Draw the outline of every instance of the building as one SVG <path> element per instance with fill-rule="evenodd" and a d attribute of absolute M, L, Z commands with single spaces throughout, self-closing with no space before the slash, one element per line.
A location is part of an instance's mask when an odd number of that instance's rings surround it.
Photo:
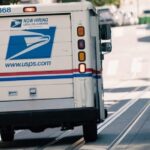
<path fill-rule="evenodd" d="M 120 7 L 123 11 L 128 12 L 132 12 L 139 16 L 142 15 L 144 9 L 145 11 L 146 9 L 150 10 L 150 0 L 121 0 L 121 6 Z"/>

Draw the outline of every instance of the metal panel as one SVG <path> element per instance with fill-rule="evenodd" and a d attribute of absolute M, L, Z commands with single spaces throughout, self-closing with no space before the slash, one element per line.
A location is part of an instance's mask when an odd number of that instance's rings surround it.
<path fill-rule="evenodd" d="M 6 112 L 15 111 L 19 111 L 36 110 L 53 109 L 61 109 L 70 108 L 74 108 L 74 103 L 72 98 L 68 98 L 70 99 L 56 99 L 44 100 L 28 101 L 29 100 L 25 101 L 14 101 L 4 102 L 0 102 L 0 112 Z"/>
<path fill-rule="evenodd" d="M 64 98 L 73 97 L 73 79 L 72 63 L 71 28 L 71 24 L 70 15 L 44 15 L 42 16 L 32 16 L 18 17 L 0 18 L 4 23 L 0 25 L 0 36 L 3 37 L 0 41 L 1 48 L 0 63 L 0 101 L 11 100 L 24 100 L 56 98 Z M 36 90 L 36 93 L 30 93 L 30 89 Z"/>

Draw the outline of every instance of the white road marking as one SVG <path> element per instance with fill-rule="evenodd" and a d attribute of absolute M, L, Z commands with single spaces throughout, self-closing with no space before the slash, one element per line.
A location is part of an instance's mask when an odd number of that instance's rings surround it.
<path fill-rule="evenodd" d="M 126 104 L 122 107 L 116 112 L 114 113 L 103 122 L 102 124 L 98 125 L 98 134 L 99 134 L 109 125 L 114 121 L 126 111 L 138 101 L 139 99 L 140 98 L 148 92 L 149 92 L 150 88 L 150 87 L 148 87 L 146 88 L 137 95 Z M 105 146 L 97 145 L 98 146 L 94 145 L 93 147 L 93 144 L 89 144 L 85 145 L 81 148 L 79 149 L 84 150 L 90 149 L 91 150 L 96 150 L 101 149 L 99 150 L 107 149 Z M 146 111 L 146 110 L 149 106 L 150 104 L 148 104 L 148 105 L 145 109 L 144 111 Z M 141 116 L 138 117 L 138 118 L 139 119 Z"/>
<path fill-rule="evenodd" d="M 98 134 L 102 131 L 115 120 L 120 116 L 129 108 L 136 103 L 139 99 L 139 97 L 140 97 L 145 94 L 145 92 L 149 91 L 150 89 L 150 87 L 148 87 L 145 89 L 137 95 L 136 94 L 135 98 L 132 99 L 122 107 L 115 113 L 104 121 L 103 123 L 98 126 L 99 130 L 98 128 Z M 135 90 L 135 91 L 139 89 L 138 86 Z"/>
<path fill-rule="evenodd" d="M 124 28 L 120 28 L 122 27 L 118 28 L 113 28 L 112 31 L 112 37 L 120 37 L 124 35 Z"/>
<path fill-rule="evenodd" d="M 145 30 L 137 30 L 136 33 L 137 36 L 144 36 L 148 34 L 147 30 L 143 29 Z"/>
<path fill-rule="evenodd" d="M 108 65 L 108 69 L 106 74 L 109 76 L 113 76 L 116 75 L 119 64 L 119 61 L 117 60 L 113 60 L 111 61 L 110 61 Z"/>
<path fill-rule="evenodd" d="M 148 100 L 148 102 L 144 107 L 139 113 L 136 117 L 134 121 L 132 122 L 131 120 L 131 125 L 129 122 L 129 127 L 127 126 L 127 131 L 125 127 L 124 131 L 125 129 L 126 131 L 125 132 L 123 131 L 123 136 L 122 133 L 117 137 L 107 149 L 110 150 L 115 150 L 117 145 L 119 145 L 119 144 L 125 137 L 135 125 L 140 119 L 144 114 L 150 106 L 150 102 Z"/>
<path fill-rule="evenodd" d="M 142 58 L 134 58 L 131 65 L 131 69 L 132 77 L 136 77 L 137 75 L 138 72 L 139 74 L 142 70 Z"/>
<path fill-rule="evenodd" d="M 103 87 L 108 90 L 106 91 L 105 90 L 104 97 L 104 103 L 106 108 L 108 108 L 115 104 L 117 104 L 119 102 L 126 100 L 131 99 L 137 95 L 142 91 L 138 90 L 141 87 L 147 87 L 149 86 L 149 82 L 145 81 L 144 84 L 142 80 L 133 80 L 135 81 L 127 80 L 129 81 L 119 82 L 121 83 L 115 86 L 112 86 L 112 87 L 108 85 Z M 117 91 L 113 92 L 113 90 L 114 90 L 117 89 Z M 109 87 L 110 88 L 109 91 L 107 88 Z M 123 91 L 120 89 L 124 89 Z M 129 91 L 130 89 L 130 93 Z"/>

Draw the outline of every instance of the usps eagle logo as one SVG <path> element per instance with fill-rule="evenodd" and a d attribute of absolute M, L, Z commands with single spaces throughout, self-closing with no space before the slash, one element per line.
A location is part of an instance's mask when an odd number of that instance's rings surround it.
<path fill-rule="evenodd" d="M 47 29 L 33 29 L 16 31 L 11 31 L 11 34 L 9 40 L 8 48 L 6 56 L 6 60 L 10 60 L 29 59 L 38 59 L 51 58 L 51 56 L 54 40 L 55 35 L 56 27 L 51 27 Z"/>
<path fill-rule="evenodd" d="M 11 28 L 21 28 L 22 24 L 22 20 L 20 19 L 16 19 L 12 21 L 11 24 Z"/>

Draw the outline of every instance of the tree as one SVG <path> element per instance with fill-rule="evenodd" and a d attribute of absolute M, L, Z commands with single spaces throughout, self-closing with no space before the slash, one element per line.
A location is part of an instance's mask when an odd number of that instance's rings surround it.
<path fill-rule="evenodd" d="M 106 0 L 92 0 L 93 3 L 97 6 L 101 6 L 105 4 L 106 2 Z"/>
<path fill-rule="evenodd" d="M 88 0 L 86 1 L 91 1 L 93 4 L 97 6 L 101 6 L 107 4 L 114 4 L 118 6 L 120 5 L 120 0 Z M 0 0 L 0 5 L 8 5 L 12 3 L 12 4 L 17 3 L 21 0 Z M 83 0 L 55 0 L 58 2 L 78 2 Z"/>
<path fill-rule="evenodd" d="M 62 0 L 62 2 L 79 2 L 81 0 Z"/>
<path fill-rule="evenodd" d="M 118 6 L 119 4 L 120 6 L 120 0 L 88 0 L 86 1 L 91 1 L 94 5 L 99 6 L 101 6 L 107 4 L 113 4 Z M 63 3 L 64 2 L 74 2 L 72 1 L 76 2 L 80 1 L 82 0 L 62 0 Z M 61 0 L 57 0 L 60 1 L 61 1 Z"/>
<path fill-rule="evenodd" d="M 91 0 L 95 5 L 100 6 L 107 4 L 113 4 L 118 6 L 119 4 L 120 6 L 120 0 Z"/>
<path fill-rule="evenodd" d="M 19 0 L 0 0 L 0 5 L 5 5 L 14 4 L 19 2 Z"/>

